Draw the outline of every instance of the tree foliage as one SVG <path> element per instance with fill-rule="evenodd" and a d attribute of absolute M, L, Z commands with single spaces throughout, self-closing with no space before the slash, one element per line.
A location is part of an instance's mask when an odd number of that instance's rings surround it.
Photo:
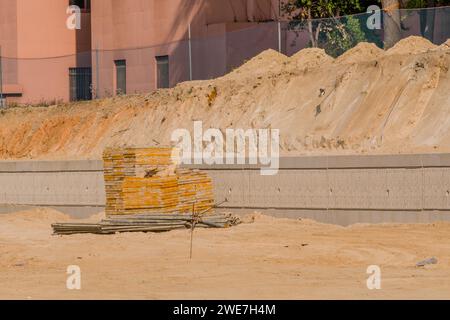
<path fill-rule="evenodd" d="M 330 0 L 287 0 L 282 7 L 285 14 L 291 21 L 290 25 L 292 29 L 303 30 L 307 30 L 310 37 L 310 46 L 324 48 L 331 56 L 338 56 L 358 43 L 365 40 L 364 33 L 361 27 L 361 22 L 356 18 L 347 15 L 364 12 L 366 9 L 365 5 L 369 5 L 368 1 L 354 0 L 342 0 L 338 1 Z M 371 4 L 378 3 L 378 1 L 373 2 Z"/>
<path fill-rule="evenodd" d="M 328 0 L 286 0 L 283 5 L 283 11 L 289 15 L 293 19 L 310 19 L 323 18 L 338 17 L 342 15 L 346 15 L 361 12 L 362 8 L 360 0 L 342 0 L 338 1 Z"/>
<path fill-rule="evenodd" d="M 450 6 L 450 0 L 432 0 L 434 1 L 426 0 L 405 0 L 401 1 L 403 9 L 404 8 L 412 9 L 415 8 L 420 8 L 435 7 L 446 6 Z"/>

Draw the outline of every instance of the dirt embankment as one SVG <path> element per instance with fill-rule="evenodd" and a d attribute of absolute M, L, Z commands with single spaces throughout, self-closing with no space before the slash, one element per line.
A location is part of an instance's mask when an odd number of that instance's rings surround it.
<path fill-rule="evenodd" d="M 203 120 L 205 128 L 277 128 L 281 130 L 281 149 L 283 154 L 295 155 L 306 154 L 450 152 L 450 48 L 448 42 L 438 47 L 421 38 L 411 37 L 400 42 L 393 48 L 386 52 L 370 44 L 362 43 L 335 60 L 318 49 L 306 49 L 289 58 L 271 50 L 264 52 L 224 77 L 208 81 L 185 82 L 170 90 L 160 90 L 151 94 L 122 97 L 44 108 L 18 108 L 2 111 L 0 117 L 0 159 L 44 158 L 49 159 L 99 159 L 105 146 L 148 146 L 169 145 L 172 130 L 179 128 L 193 129 L 193 120 Z"/>

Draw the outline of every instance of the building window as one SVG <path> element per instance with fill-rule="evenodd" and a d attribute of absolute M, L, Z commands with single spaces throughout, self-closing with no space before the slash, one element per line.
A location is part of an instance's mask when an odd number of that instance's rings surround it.
<path fill-rule="evenodd" d="M 69 3 L 70 6 L 75 5 L 79 7 L 80 9 L 85 10 L 90 10 L 91 6 L 91 0 L 70 0 Z"/>
<path fill-rule="evenodd" d="M 169 80 L 169 56 L 165 55 L 167 56 L 155 56 L 157 68 L 157 88 L 169 88 L 170 81 Z"/>
<path fill-rule="evenodd" d="M 126 93 L 126 60 L 116 60 L 115 63 L 116 74 L 115 91 L 117 95 L 127 94 Z"/>
<path fill-rule="evenodd" d="M 69 68 L 70 90 L 70 101 L 92 100 L 92 94 L 91 90 L 92 84 L 92 73 L 91 68 Z"/>

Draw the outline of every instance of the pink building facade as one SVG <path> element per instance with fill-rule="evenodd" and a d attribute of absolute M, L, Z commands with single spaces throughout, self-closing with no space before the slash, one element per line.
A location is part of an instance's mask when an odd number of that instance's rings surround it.
<path fill-rule="evenodd" d="M 230 50 L 230 41 L 241 41 L 238 36 L 235 40 L 225 37 L 232 30 L 243 30 L 260 21 L 276 20 L 278 12 L 278 0 L 69 0 L 0 0 L 0 35 L 2 84 L 0 94 L 9 103 L 27 104 L 89 99 L 93 97 L 103 97 L 123 93 L 148 92 L 161 87 L 173 86 L 180 81 L 209 78 L 222 74 L 232 67 L 234 54 Z M 75 4 L 81 8 L 79 29 L 68 29 L 67 22 L 72 15 L 68 7 Z M 191 32 L 191 40 L 189 45 L 189 28 Z M 198 41 L 207 38 L 211 40 Z"/>
<path fill-rule="evenodd" d="M 48 103 L 54 101 L 70 101 L 70 86 L 69 75 L 70 71 L 82 67 L 90 68 L 91 64 L 90 52 L 91 48 L 90 14 L 88 9 L 81 10 L 81 30 L 70 30 L 66 24 L 68 17 L 67 11 L 70 1 L 54 0 L 0 0 L 0 40 L 2 63 L 2 94 L 8 102 L 25 103 Z"/>
<path fill-rule="evenodd" d="M 247 42 L 238 36 L 234 37 L 227 36 L 232 31 L 243 31 L 262 21 L 276 20 L 279 12 L 279 0 L 273 0 L 134 0 L 104 0 L 92 2 L 93 85 L 97 96 L 101 97 L 113 95 L 119 92 L 134 93 L 149 92 L 162 87 L 171 87 L 180 82 L 192 79 L 206 79 L 222 75 L 236 65 L 234 60 L 243 62 L 237 51 L 233 52 L 232 41 Z M 264 40 L 267 33 L 260 35 L 257 43 L 252 46 L 268 47 Z M 276 34 L 277 29 L 273 27 L 268 31 Z M 273 40 L 273 47 L 277 48 L 277 41 Z M 245 58 L 252 56 L 251 50 L 246 50 L 249 54 Z"/>

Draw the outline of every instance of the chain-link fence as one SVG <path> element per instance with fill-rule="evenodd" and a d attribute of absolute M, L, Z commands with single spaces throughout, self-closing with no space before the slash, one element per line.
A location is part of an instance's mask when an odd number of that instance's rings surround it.
<path fill-rule="evenodd" d="M 438 45 L 450 38 L 450 6 L 430 9 L 402 10 L 387 13 L 379 11 L 337 18 L 321 19 L 302 21 L 291 21 L 256 23 L 226 23 L 218 25 L 205 36 L 199 37 L 186 30 L 185 40 L 147 47 L 115 50 L 95 50 L 68 56 L 41 58 L 29 57 L 25 59 L 3 56 L 1 60 L 1 88 L 0 97 L 6 97 L 9 103 L 43 103 L 50 104 L 63 101 L 110 97 L 119 94 L 147 93 L 159 88 L 172 87 L 181 82 L 191 80 L 204 80 L 219 77 L 238 67 L 248 60 L 265 50 L 272 49 L 289 56 L 307 47 L 321 47 L 330 55 L 336 57 L 362 42 L 371 42 L 382 48 L 386 45 L 387 40 L 391 41 L 390 45 L 411 35 L 422 36 Z M 386 32 L 386 26 L 396 18 L 397 30 Z"/>

